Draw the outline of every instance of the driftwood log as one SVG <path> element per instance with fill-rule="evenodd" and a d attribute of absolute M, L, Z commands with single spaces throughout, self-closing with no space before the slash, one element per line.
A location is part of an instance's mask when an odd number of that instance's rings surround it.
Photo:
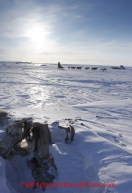
<path fill-rule="evenodd" d="M 63 129 L 67 130 L 66 131 L 66 135 L 65 142 L 67 144 L 69 144 L 74 140 L 75 130 L 73 126 L 69 125 L 69 127 L 66 127 L 58 126 L 58 128 Z"/>
<path fill-rule="evenodd" d="M 30 120 L 26 119 L 22 119 L 24 120 L 16 121 L 12 124 L 7 126 L 5 130 L 5 134 L 4 138 L 0 141 L 0 156 L 1 156 L 5 159 L 10 159 L 15 155 L 17 155 L 26 156 L 30 154 L 34 147 L 33 146 L 33 140 L 31 144 L 31 141 L 26 137 L 29 137 L 31 134 L 30 127 L 31 129 L 31 124 Z M 33 134 L 32 135 L 33 137 Z"/>
<path fill-rule="evenodd" d="M 19 155 L 22 157 L 29 156 L 32 152 L 33 156 L 32 159 L 27 162 L 28 165 L 35 180 L 35 182 L 44 182 L 49 183 L 53 181 L 53 180 L 57 175 L 57 169 L 52 154 L 50 153 L 49 146 L 52 145 L 52 140 L 50 131 L 47 123 L 41 124 L 43 123 L 33 122 L 32 118 L 24 118 L 20 120 L 10 121 L 8 121 L 12 119 L 11 118 L 8 114 L 8 112 L 0 110 L 0 127 L 5 129 L 5 134 L 2 140 L 0 140 L 0 156 L 7 160 L 9 160 L 15 155 Z M 73 126 L 71 125 L 72 123 L 72 119 L 65 119 L 69 121 L 69 127 L 65 127 L 59 126 L 59 122 L 58 124 L 58 128 L 61 129 L 65 129 L 66 133 L 65 143 L 69 144 L 70 143 L 74 140 L 75 130 Z M 35 185 L 34 188 L 36 188 Z"/>
<path fill-rule="evenodd" d="M 47 124 L 34 123 L 33 124 L 31 119 L 21 119 L 23 120 L 14 121 L 14 123 L 10 125 L 7 126 L 6 129 L 4 138 L 0 141 L 0 156 L 1 156 L 5 159 L 9 159 L 14 155 L 26 156 L 33 152 L 35 156 L 38 161 L 45 159 L 49 154 L 49 145 L 52 145 L 51 135 Z"/>
<path fill-rule="evenodd" d="M 50 131 L 48 127 L 48 124 L 33 123 L 33 128 L 32 130 L 33 134 L 33 138 L 35 142 L 34 154 L 40 165 L 42 164 L 43 160 L 48 158 L 49 156 L 49 145 L 52 145 L 51 135 Z"/>
<path fill-rule="evenodd" d="M 31 171 L 33 178 L 34 176 L 35 182 L 44 182 L 49 183 L 54 181 L 52 180 L 56 177 L 57 173 L 57 169 L 52 155 L 49 151 L 49 145 L 52 145 L 52 143 L 50 131 L 47 124 L 35 123 L 33 123 L 31 118 L 26 118 L 19 120 L 14 121 L 12 124 L 7 123 L 9 118 L 8 113 L 8 112 L 0 110 L 0 125 L 1 129 L 6 123 L 5 132 L 5 134 L 3 138 L 0 142 L 0 156 L 7 160 L 9 160 L 15 155 L 19 155 L 22 157 L 29 156 L 32 152 L 34 155 L 30 161 L 29 159 L 27 163 Z M 52 174 L 48 172 L 52 170 Z M 36 188 L 34 184 L 34 189 Z M 43 190 L 45 189 L 43 186 Z"/>

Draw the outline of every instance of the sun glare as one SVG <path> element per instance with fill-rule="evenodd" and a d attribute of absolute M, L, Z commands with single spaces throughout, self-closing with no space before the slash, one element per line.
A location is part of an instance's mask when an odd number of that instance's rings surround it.
<path fill-rule="evenodd" d="M 45 42 L 46 42 L 48 38 L 47 37 L 48 33 L 49 35 L 48 27 L 42 25 L 42 26 L 39 24 L 34 24 L 36 25 L 32 25 L 30 29 L 27 31 L 27 35 L 33 43 L 34 43 L 39 46 L 40 46 Z"/>

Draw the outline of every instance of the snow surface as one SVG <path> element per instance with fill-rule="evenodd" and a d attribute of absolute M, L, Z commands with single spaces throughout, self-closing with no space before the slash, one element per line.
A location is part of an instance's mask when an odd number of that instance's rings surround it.
<path fill-rule="evenodd" d="M 71 183 L 84 182 L 99 182 L 104 183 L 115 182 L 116 187 L 112 188 L 89 188 L 85 187 L 79 188 L 46 188 L 46 193 L 131 193 L 132 191 L 132 131 L 132 67 L 125 70 L 114 70 L 107 66 L 107 71 L 102 72 L 100 66 L 96 71 L 86 70 L 83 68 L 79 70 L 68 69 L 66 64 L 60 71 L 55 64 L 35 64 L 0 62 L 0 109 L 8 110 L 13 119 L 27 117 L 33 117 L 33 120 L 41 122 L 47 121 L 48 122 L 54 144 L 50 149 L 54 157 L 58 170 L 58 175 L 53 182 L 67 182 Z M 34 180 L 28 167 L 26 162 L 33 156 L 31 155 L 22 159 L 20 156 L 14 156 L 11 161 L 7 161 L 0 157 L 0 192 L 5 193 L 38 193 L 43 191 L 39 188 L 34 190 L 30 188 L 24 188 L 20 187 L 20 182 L 33 182 Z M 68 126 L 69 122 L 63 119 L 68 118 L 74 119 L 78 117 L 82 119 L 71 123 L 74 127 L 76 132 L 74 141 L 70 144 L 64 144 L 65 134 L 63 130 L 59 130 L 53 122 L 58 121 Z M 0 129 L 0 139 L 2 139 L 4 132 L 4 128 Z"/>

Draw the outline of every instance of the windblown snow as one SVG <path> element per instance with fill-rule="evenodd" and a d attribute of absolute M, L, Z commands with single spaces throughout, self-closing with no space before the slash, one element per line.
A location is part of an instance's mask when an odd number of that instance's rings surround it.
<path fill-rule="evenodd" d="M 107 71 L 103 72 L 100 67 L 95 71 L 85 70 L 84 67 L 80 70 L 74 69 L 67 69 L 68 65 L 63 65 L 65 69 L 57 69 L 57 65 L 53 64 L 37 64 L 0 62 L 0 109 L 7 110 L 13 119 L 28 117 L 33 117 L 34 121 L 42 122 L 47 121 L 51 132 L 53 144 L 50 150 L 54 157 L 58 172 L 58 176 L 54 180 L 55 183 L 64 182 L 72 183 L 87 182 L 109 183 L 113 182 L 117 185 L 114 187 L 101 188 L 77 187 L 71 187 L 45 188 L 47 193 L 132 193 L 132 68 L 126 68 L 126 70 L 114 70 L 107 66 Z M 43 192 L 41 188 L 34 189 L 20 187 L 20 182 L 33 182 L 34 180 L 27 165 L 27 161 L 31 156 L 23 158 L 16 156 L 9 162 L 0 157 L 0 192 L 5 193 L 35 193 Z M 64 139 L 64 133 L 56 128 L 53 122 L 59 121 L 64 125 L 68 125 L 66 118 L 72 119 L 79 118 L 78 121 L 71 122 L 75 129 L 75 136 L 74 141 L 70 144 L 65 144 Z M 2 139 L 4 132 L 4 128 L 0 127 L 0 139 Z"/>

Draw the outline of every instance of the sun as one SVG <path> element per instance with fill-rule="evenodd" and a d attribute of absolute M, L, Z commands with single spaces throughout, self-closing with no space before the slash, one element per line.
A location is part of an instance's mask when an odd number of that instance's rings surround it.
<path fill-rule="evenodd" d="M 27 37 L 30 38 L 31 42 L 35 43 L 37 45 L 35 46 L 40 45 L 41 45 L 45 42 L 46 42 L 48 34 L 50 33 L 48 27 L 40 24 L 39 22 L 38 24 L 37 23 L 33 24 L 30 28 L 30 29 L 27 30 Z"/>
<path fill-rule="evenodd" d="M 44 39 L 46 34 L 44 30 L 44 29 L 39 26 L 34 26 L 30 31 L 30 38 L 34 41 L 40 41 Z"/>

